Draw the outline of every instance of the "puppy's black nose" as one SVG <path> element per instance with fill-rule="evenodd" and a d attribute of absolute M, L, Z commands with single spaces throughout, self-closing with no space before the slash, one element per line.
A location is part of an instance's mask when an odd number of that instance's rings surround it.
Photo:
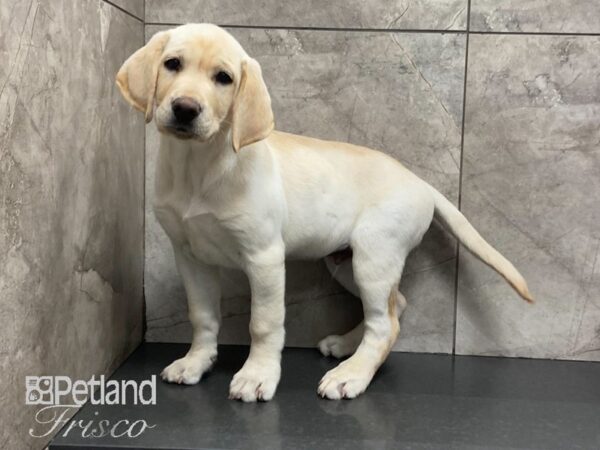
<path fill-rule="evenodd" d="M 194 119 L 201 113 L 202 109 L 201 105 L 193 99 L 189 97 L 179 97 L 172 101 L 172 110 L 174 115 L 179 123 L 190 123 Z"/>

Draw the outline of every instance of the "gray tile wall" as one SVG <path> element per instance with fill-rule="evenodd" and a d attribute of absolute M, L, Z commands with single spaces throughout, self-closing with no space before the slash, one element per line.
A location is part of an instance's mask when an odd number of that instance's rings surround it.
<path fill-rule="evenodd" d="M 116 7 L 120 8 L 141 20 L 144 21 L 144 12 L 145 0 L 105 0 L 109 3 Z"/>
<path fill-rule="evenodd" d="M 268 27 L 303 27 L 381 29 L 404 29 L 461 30 L 466 29 L 467 7 L 467 0 L 331 0 L 327 1 L 317 0 L 294 1 L 256 0 L 146 0 L 146 22 L 177 24 L 189 22 L 210 22 L 225 25 L 234 25 Z"/>
<path fill-rule="evenodd" d="M 102 1 L 37 0 L 32 2 L 1 2 L 0 7 L 0 87 L 0 386 L 0 447 L 7 449 L 42 449 L 50 437 L 35 439 L 28 436 L 31 427 L 37 435 L 48 428 L 35 425 L 36 406 L 25 406 L 25 375 L 66 375 L 87 380 L 92 374 L 110 373 L 143 338 L 143 209 L 144 133 L 143 120 L 122 101 L 113 81 L 121 62 L 143 43 L 143 22 Z"/>
<path fill-rule="evenodd" d="M 462 354 L 471 354 L 600 360 L 600 92 L 600 36 L 476 35 L 470 37 L 462 194 L 462 209 L 478 228 L 522 270 L 538 300 L 535 307 L 526 307 L 517 301 L 500 280 L 462 251 L 460 261 L 456 351 Z"/>
<path fill-rule="evenodd" d="M 577 0 L 573 1 L 555 0 L 471 0 L 471 10 L 470 27 L 472 31 L 513 32 L 544 33 L 600 33 L 600 3 L 596 0 Z"/>
<path fill-rule="evenodd" d="M 533 308 L 520 301 L 500 277 L 461 249 L 458 265 L 454 240 L 434 226 L 410 259 L 401 284 L 409 303 L 395 350 L 600 360 L 600 279 L 598 219 L 600 120 L 600 70 L 598 2 L 584 0 L 567 5 L 558 1 L 419 0 L 340 2 L 211 1 L 146 0 L 146 36 L 178 23 L 207 21 L 231 26 L 230 30 L 260 63 L 273 99 L 278 129 L 370 146 L 394 155 L 443 192 L 460 207 L 484 236 L 523 271 L 538 302 Z M 311 346 L 328 333 L 344 331 L 360 318 L 360 304 L 331 279 L 320 263 L 291 265 L 288 276 L 287 345 Z M 148 327 L 147 338 L 154 341 L 187 341 L 190 337 L 185 301 L 167 240 L 150 212 L 154 155 L 157 150 L 157 133 L 152 126 L 147 128 L 147 168 L 146 291 Z M 224 325 L 221 342 L 248 342 L 248 289 L 242 275 L 233 273 L 225 278 Z"/>

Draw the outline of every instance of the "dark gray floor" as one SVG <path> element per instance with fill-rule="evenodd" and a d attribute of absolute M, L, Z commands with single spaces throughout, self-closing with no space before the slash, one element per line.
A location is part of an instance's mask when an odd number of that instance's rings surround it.
<path fill-rule="evenodd" d="M 65 438 L 63 429 L 50 445 L 50 450 L 82 448 L 202 449 L 206 448 L 297 449 L 476 449 L 480 448 L 577 449 L 600 449 L 600 363 L 595 363 L 394 353 L 390 356 L 365 394 L 355 400 L 335 401 L 323 400 L 316 395 L 316 386 L 322 374 L 336 364 L 336 360 L 320 356 L 316 349 L 286 349 L 283 357 L 282 380 L 274 400 L 268 403 L 247 404 L 227 399 L 229 380 L 241 366 L 247 354 L 247 347 L 222 346 L 215 370 L 196 386 L 171 385 L 158 381 L 156 406 L 86 406 L 73 418 L 84 422 L 106 420 L 113 424 L 122 418 L 133 422 L 141 418 L 155 426 L 136 438 L 83 438 L 80 432 L 70 432 Z M 173 360 L 185 354 L 188 345 L 164 344 L 143 344 L 115 374 L 114 379 L 147 379 Z"/>

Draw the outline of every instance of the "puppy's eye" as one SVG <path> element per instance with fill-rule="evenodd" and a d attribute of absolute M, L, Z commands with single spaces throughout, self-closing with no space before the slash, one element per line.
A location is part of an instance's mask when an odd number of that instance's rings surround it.
<path fill-rule="evenodd" d="M 165 68 L 166 68 L 171 71 L 179 71 L 181 68 L 181 62 L 179 58 L 169 58 L 171 59 L 167 59 L 164 63 Z"/>
<path fill-rule="evenodd" d="M 223 71 L 219 71 L 215 76 L 215 81 L 220 84 L 226 85 L 230 84 L 234 81 L 233 80 L 229 74 Z"/>

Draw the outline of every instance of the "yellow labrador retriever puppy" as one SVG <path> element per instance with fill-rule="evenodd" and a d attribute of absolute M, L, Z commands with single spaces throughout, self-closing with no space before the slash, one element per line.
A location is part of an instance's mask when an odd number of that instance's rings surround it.
<path fill-rule="evenodd" d="M 220 313 L 219 267 L 242 269 L 248 277 L 251 289 L 250 350 L 247 360 L 230 384 L 230 397 L 248 402 L 272 399 L 279 381 L 281 352 L 284 344 L 284 291 L 285 259 L 319 259 L 348 248 L 353 255 L 338 266 L 333 276 L 362 299 L 365 322 L 344 336 L 328 336 L 318 345 L 323 354 L 349 358 L 325 374 L 318 386 L 318 394 L 329 399 L 353 398 L 364 392 L 399 335 L 399 316 L 406 303 L 398 287 L 406 256 L 420 242 L 435 215 L 468 249 L 501 274 L 525 300 L 533 301 L 523 278 L 508 260 L 491 247 L 447 199 L 388 155 L 350 144 L 319 140 L 275 131 L 270 99 L 259 65 L 228 32 L 212 24 L 190 24 L 157 34 L 123 64 L 116 81 L 124 97 L 150 121 L 154 118 L 161 136 L 156 176 L 154 208 L 157 218 L 172 242 L 176 263 L 186 290 L 194 338 L 188 354 L 165 368 L 161 376 L 168 382 L 196 384 L 216 359 Z M 328 258 L 329 270 L 336 265 Z"/>

